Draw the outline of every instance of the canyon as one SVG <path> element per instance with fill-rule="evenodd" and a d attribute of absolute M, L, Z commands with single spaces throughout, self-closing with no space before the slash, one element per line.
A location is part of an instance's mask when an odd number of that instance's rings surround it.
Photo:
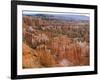
<path fill-rule="evenodd" d="M 57 18 L 53 16 L 41 15 L 35 15 L 31 16 L 27 15 L 23 15 L 23 29 L 23 45 L 22 62 L 22 66 L 24 69 L 27 68 L 35 68 L 52 67 L 62 67 L 79 66 L 83 66 L 88 65 L 90 64 L 89 57 L 90 59 L 90 54 L 89 47 L 90 49 L 89 42 L 90 44 L 89 37 L 89 20 L 79 20 L 69 19 L 68 21 L 67 17 L 64 19 Z"/>

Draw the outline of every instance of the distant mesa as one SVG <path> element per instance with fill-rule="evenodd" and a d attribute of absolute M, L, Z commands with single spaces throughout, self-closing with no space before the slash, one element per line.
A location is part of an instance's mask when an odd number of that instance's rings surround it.
<path fill-rule="evenodd" d="M 64 15 L 60 14 L 22 14 L 26 16 L 40 17 L 44 19 L 51 19 L 64 20 L 77 21 L 81 21 L 79 20 L 86 21 L 84 20 L 89 21 L 90 18 L 88 17 L 90 16 L 80 15 L 72 14 L 74 15 L 70 14 L 72 15 L 68 14 L 62 14 Z"/>

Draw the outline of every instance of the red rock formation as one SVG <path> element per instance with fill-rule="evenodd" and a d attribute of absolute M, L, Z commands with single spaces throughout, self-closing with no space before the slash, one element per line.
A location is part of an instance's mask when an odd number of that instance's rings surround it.
<path fill-rule="evenodd" d="M 59 63 L 68 65 L 68 64 L 70 65 L 74 64 L 73 66 L 85 65 L 89 65 L 89 28 L 88 30 L 89 25 L 85 26 L 86 23 L 78 22 L 77 23 L 73 22 L 62 22 L 55 20 L 45 20 L 45 19 L 26 16 L 24 16 L 23 19 L 23 42 L 28 45 L 28 46 L 32 48 L 32 52 L 28 47 L 25 49 L 23 49 L 23 63 L 24 67 L 51 67 L 58 66 Z M 23 48 L 25 48 L 26 45 L 25 44 Z M 42 48 L 45 46 L 47 48 Z M 32 54 L 36 53 L 35 54 L 35 55 Z M 37 62 L 39 63 L 34 63 Z M 62 65 L 64 66 L 66 65 Z"/>
<path fill-rule="evenodd" d="M 40 65 L 38 61 L 38 57 L 36 56 L 35 55 L 35 54 L 31 48 L 27 45 L 23 43 L 23 53 L 22 58 L 23 56 L 22 61 L 23 66 L 22 64 L 23 68 L 32 68 L 41 67 L 43 65 Z"/>

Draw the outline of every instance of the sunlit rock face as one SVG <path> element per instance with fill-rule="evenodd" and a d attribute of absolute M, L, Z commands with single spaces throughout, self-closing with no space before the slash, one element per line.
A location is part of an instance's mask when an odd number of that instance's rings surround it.
<path fill-rule="evenodd" d="M 89 38 L 89 21 L 82 21 L 66 20 L 63 19 L 63 21 L 57 18 L 55 20 L 54 16 L 48 16 L 50 17 L 45 16 L 41 17 L 41 15 L 37 16 L 30 16 L 24 15 L 23 18 L 23 29 L 22 27 L 23 33 L 23 43 L 22 66 L 24 69 L 27 68 L 35 68 L 52 67 L 61 67 L 78 66 L 82 66 L 89 65 L 90 61 L 89 60 L 90 55 Z M 50 18 L 51 17 L 53 18 Z"/>

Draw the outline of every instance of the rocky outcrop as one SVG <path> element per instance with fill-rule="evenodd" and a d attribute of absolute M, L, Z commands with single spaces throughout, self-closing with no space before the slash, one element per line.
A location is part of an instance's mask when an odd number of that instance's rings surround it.
<path fill-rule="evenodd" d="M 89 24 L 86 24 L 89 22 L 83 22 L 85 23 L 79 22 L 69 22 L 57 20 L 56 19 L 51 20 L 39 17 L 28 16 L 24 16 L 23 19 L 23 56 L 22 54 L 23 60 L 23 68 L 34 68 L 51 67 L 55 67 L 74 66 L 78 66 L 89 65 L 90 50 L 89 45 Z"/>
<path fill-rule="evenodd" d="M 60 64 L 58 64 L 58 63 L 55 59 L 53 55 L 51 55 L 51 53 L 43 47 L 46 47 L 44 46 L 40 47 L 39 45 L 38 49 L 35 50 L 31 48 L 27 45 L 23 43 L 23 61 L 22 59 L 23 63 L 23 68 L 35 68 L 48 67 L 60 66 Z"/>

